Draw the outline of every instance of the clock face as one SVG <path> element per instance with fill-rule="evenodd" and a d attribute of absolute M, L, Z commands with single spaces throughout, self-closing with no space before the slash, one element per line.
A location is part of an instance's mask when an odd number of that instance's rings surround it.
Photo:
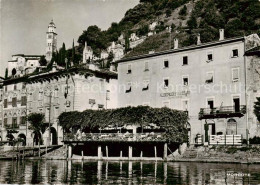
<path fill-rule="evenodd" d="M 48 35 L 48 38 L 51 39 L 52 37 L 52 35 Z"/>

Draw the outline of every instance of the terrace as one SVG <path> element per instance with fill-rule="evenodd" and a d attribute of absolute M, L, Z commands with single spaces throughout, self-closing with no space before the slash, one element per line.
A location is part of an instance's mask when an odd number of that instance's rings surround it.
<path fill-rule="evenodd" d="M 201 108 L 199 114 L 199 118 L 200 120 L 205 119 L 225 118 L 234 117 L 243 117 L 246 112 L 246 106 L 244 105 L 242 105 L 238 107 L 232 106 L 224 106 L 213 108 Z"/>
<path fill-rule="evenodd" d="M 165 142 L 165 138 L 163 136 L 164 133 L 156 133 L 150 132 L 152 133 L 134 133 L 136 134 L 130 133 L 86 133 L 74 135 L 65 135 L 64 139 L 65 141 L 76 142 L 92 142 L 90 141 L 99 142 L 145 142 Z"/>

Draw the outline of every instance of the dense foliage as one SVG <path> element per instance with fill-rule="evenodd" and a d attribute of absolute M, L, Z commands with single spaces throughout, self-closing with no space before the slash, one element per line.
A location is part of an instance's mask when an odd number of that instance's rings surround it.
<path fill-rule="evenodd" d="M 59 123 L 62 127 L 66 133 L 71 132 L 73 128 L 81 129 L 85 132 L 98 132 L 98 128 L 104 128 L 108 126 L 115 126 L 113 127 L 128 125 L 136 124 L 142 126 L 142 127 L 153 123 L 160 126 L 166 130 L 165 136 L 168 141 L 175 142 L 186 142 L 188 138 L 187 132 L 186 125 L 188 118 L 187 114 L 181 111 L 174 110 L 167 108 L 153 108 L 146 106 L 140 106 L 136 107 L 130 107 L 114 109 L 106 110 L 86 110 L 82 112 L 72 111 L 74 112 L 63 112 L 59 117 Z"/>
<path fill-rule="evenodd" d="M 125 15 L 119 23 L 113 22 L 107 30 L 101 30 L 98 26 L 94 25 L 90 26 L 79 36 L 78 41 L 79 45 L 68 50 L 66 50 L 64 46 L 53 56 L 60 66 L 64 66 L 64 48 L 66 51 L 66 55 L 74 64 L 78 64 L 81 59 L 82 61 L 82 54 L 85 42 L 92 48 L 95 56 L 100 57 L 100 53 L 108 47 L 112 41 L 117 41 L 119 37 L 122 33 L 125 37 L 125 48 L 126 52 L 131 53 L 127 56 L 137 55 L 147 53 L 151 50 L 160 51 L 172 48 L 172 38 L 179 37 L 179 46 L 186 46 L 196 44 L 196 37 L 198 33 L 200 33 L 202 42 L 207 42 L 219 39 L 219 34 L 218 33 L 220 28 L 225 28 L 225 37 L 228 38 L 238 36 L 242 36 L 254 33 L 260 34 L 260 4 L 258 0 L 199 0 L 195 2 L 194 0 L 140 0 L 139 4 L 133 8 L 128 10 Z M 158 21 L 155 32 L 158 33 L 163 32 L 158 37 L 163 37 L 154 39 L 155 44 L 151 43 L 151 39 L 142 43 L 140 48 L 133 50 L 129 49 L 129 36 L 132 32 L 136 32 L 138 36 L 148 35 L 149 27 L 148 25 L 154 21 Z M 172 26 L 172 32 L 171 37 L 165 37 L 164 31 L 167 26 Z M 158 44 L 156 39 L 160 40 L 160 47 L 151 49 L 151 46 Z M 179 17 L 172 16 L 172 13 L 178 8 Z M 194 3 L 192 9 L 188 8 L 188 3 Z M 181 20 L 178 25 L 172 21 L 177 19 Z"/>
<path fill-rule="evenodd" d="M 260 144 L 260 137 L 255 137 L 257 136 L 254 137 L 249 139 L 249 143 L 252 144 Z"/>

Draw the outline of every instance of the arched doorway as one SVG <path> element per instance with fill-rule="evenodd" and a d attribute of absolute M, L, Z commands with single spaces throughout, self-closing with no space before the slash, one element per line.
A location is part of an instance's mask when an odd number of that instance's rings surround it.
<path fill-rule="evenodd" d="M 55 128 L 53 127 L 51 127 L 51 144 L 53 145 L 57 145 L 58 144 L 57 137 L 57 132 Z"/>
<path fill-rule="evenodd" d="M 235 119 L 231 118 L 232 119 L 228 119 L 227 123 L 226 134 L 229 135 L 233 135 L 237 134 L 237 123 Z"/>
<path fill-rule="evenodd" d="M 19 134 L 18 137 L 20 140 L 22 144 L 22 146 L 26 146 L 26 136 L 23 134 Z"/>

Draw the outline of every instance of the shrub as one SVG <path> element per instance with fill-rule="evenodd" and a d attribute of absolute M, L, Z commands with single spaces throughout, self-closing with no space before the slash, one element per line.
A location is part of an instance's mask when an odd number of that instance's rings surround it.
<path fill-rule="evenodd" d="M 255 137 L 257 136 L 254 137 L 249 139 L 249 143 L 252 144 L 260 144 L 260 137 Z"/>
<path fill-rule="evenodd" d="M 179 11 L 179 15 L 182 16 L 186 16 L 187 14 L 187 6 L 185 4 L 182 9 Z"/>

